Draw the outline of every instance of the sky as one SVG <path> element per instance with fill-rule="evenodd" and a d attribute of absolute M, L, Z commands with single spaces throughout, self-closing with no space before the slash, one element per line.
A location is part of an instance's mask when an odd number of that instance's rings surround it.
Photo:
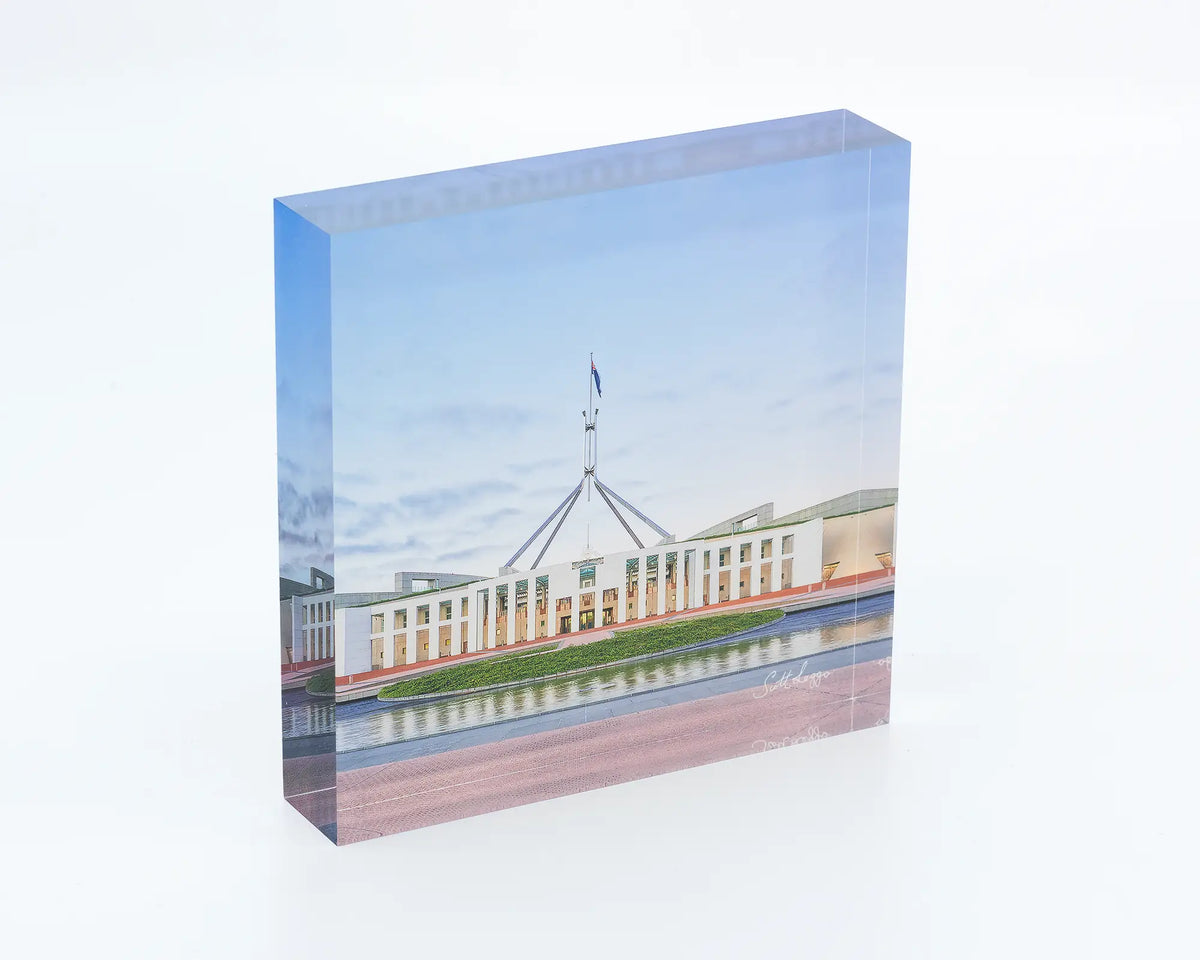
<path fill-rule="evenodd" d="M 329 237 L 277 201 L 275 205 L 277 334 L 276 338 L 279 536 L 280 576 L 308 583 L 310 566 L 332 574 L 334 561 L 330 324 Z"/>
<path fill-rule="evenodd" d="M 582 477 L 583 425 L 592 353 L 604 388 L 598 406 L 598 477 L 680 539 L 761 502 L 773 501 L 778 515 L 863 487 L 897 485 L 901 346 L 907 214 L 907 146 L 901 145 L 749 168 L 335 235 L 332 239 L 332 522 L 338 591 L 390 590 L 397 569 L 493 574 Z M 596 495 L 576 506 L 542 564 L 634 546 Z M 318 420 L 330 403 L 329 384 L 314 376 L 306 405 Z M 296 544 L 313 544 L 309 531 L 325 521 L 296 510 Z M 647 545 L 659 538 L 635 519 L 633 526 Z M 541 541 L 516 565 L 532 565 Z M 289 473 L 281 460 L 281 493 Z"/>

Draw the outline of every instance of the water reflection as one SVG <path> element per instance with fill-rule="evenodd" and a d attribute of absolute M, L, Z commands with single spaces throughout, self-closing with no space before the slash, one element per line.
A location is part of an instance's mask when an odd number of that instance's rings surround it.
<path fill-rule="evenodd" d="M 892 597 L 888 595 L 859 603 L 857 620 L 853 604 L 789 616 L 758 635 L 692 651 L 669 653 L 628 664 L 601 668 L 577 676 L 536 681 L 518 687 L 451 698 L 428 703 L 387 708 L 374 704 L 340 706 L 336 748 L 341 752 L 377 746 L 519 718 L 586 704 L 592 704 L 786 661 L 847 645 L 892 636 Z"/>
<path fill-rule="evenodd" d="M 284 739 L 333 734 L 335 725 L 334 705 L 332 699 L 319 699 L 310 697 L 290 705 L 284 705 L 282 711 L 282 731 Z"/>

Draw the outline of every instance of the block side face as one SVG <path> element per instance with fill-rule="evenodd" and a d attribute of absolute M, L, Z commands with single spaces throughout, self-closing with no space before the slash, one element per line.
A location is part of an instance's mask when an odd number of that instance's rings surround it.
<path fill-rule="evenodd" d="M 329 236 L 278 202 L 274 206 L 275 248 L 276 352 L 280 639 L 283 783 L 286 800 L 332 840 L 336 840 L 335 709 L 332 692 L 335 637 L 334 620 L 333 484 L 329 286 Z"/>
<path fill-rule="evenodd" d="M 342 233 L 482 210 L 739 169 L 743 167 L 800 160 L 866 148 L 900 139 L 846 110 L 831 111 L 588 149 L 284 197 L 279 201 L 328 233 Z"/>
<path fill-rule="evenodd" d="M 848 110 L 843 110 L 844 132 L 844 149 L 848 150 L 899 145 L 907 145 L 909 141 Z"/>
<path fill-rule="evenodd" d="M 896 567 L 896 520 L 899 503 L 900 439 L 906 288 L 911 145 L 898 138 L 869 149 L 866 197 L 867 220 L 863 300 L 863 338 L 860 500 L 854 515 L 827 521 L 827 562 L 840 561 L 836 576 L 854 576 L 858 597 L 872 588 L 871 578 L 881 569 L 894 571 Z M 859 664 L 856 644 L 851 686 L 854 706 L 853 729 L 885 724 L 890 720 L 891 656 Z M 863 496 L 867 488 L 884 485 L 897 487 L 891 505 L 880 505 Z"/>

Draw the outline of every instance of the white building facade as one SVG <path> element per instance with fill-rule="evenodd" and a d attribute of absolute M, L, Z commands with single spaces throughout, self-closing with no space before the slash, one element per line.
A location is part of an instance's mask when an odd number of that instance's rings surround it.
<path fill-rule="evenodd" d="M 859 513 L 742 530 L 563 563 L 335 610 L 335 674 L 360 680 L 364 675 L 598 628 L 611 627 L 689 610 L 711 608 L 715 613 L 727 602 L 806 588 L 830 578 L 891 570 L 894 505 Z M 846 557 L 831 558 L 828 544 L 845 544 Z"/>
<path fill-rule="evenodd" d="M 314 594 L 292 596 L 281 601 L 281 632 L 284 642 L 284 663 L 302 665 L 333 658 L 334 644 L 334 591 L 330 590 Z"/>

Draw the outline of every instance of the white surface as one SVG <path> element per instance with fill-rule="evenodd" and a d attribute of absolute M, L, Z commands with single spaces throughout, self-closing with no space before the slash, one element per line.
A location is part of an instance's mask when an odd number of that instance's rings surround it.
<path fill-rule="evenodd" d="M 11 955 L 141 957 L 426 955 L 950 957 L 1125 956 L 1188 951 L 1195 847 L 1196 485 L 1197 12 L 1192 2 L 948 4 L 708 4 L 337 4 L 272 5 L 6 4 L 0 16 L 0 248 L 4 373 L 0 381 L 0 571 L 7 594 L 1 914 Z M 270 198 L 296 191 L 844 106 L 914 141 L 893 727 L 336 850 L 281 801 L 279 779 Z M 977 549 L 978 567 L 944 564 L 964 539 Z"/>

